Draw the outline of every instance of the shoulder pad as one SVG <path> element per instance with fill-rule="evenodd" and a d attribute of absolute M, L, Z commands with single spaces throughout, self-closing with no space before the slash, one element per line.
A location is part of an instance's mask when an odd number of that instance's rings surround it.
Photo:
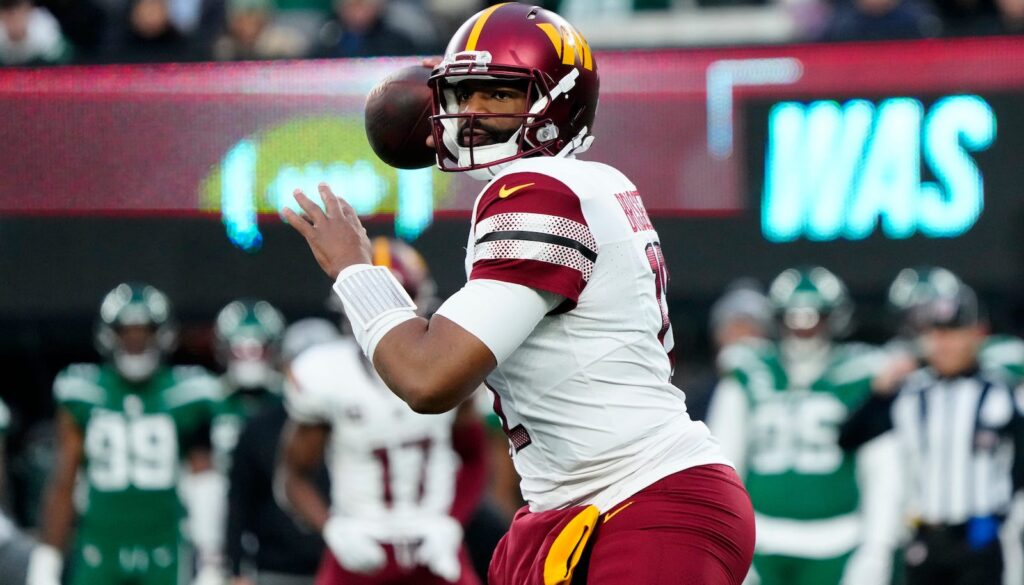
<path fill-rule="evenodd" d="M 772 357 L 774 353 L 772 345 L 765 340 L 755 339 L 751 339 L 731 344 L 722 350 L 718 358 L 718 368 L 724 372 L 731 372 L 739 370 L 746 370 L 756 367 L 762 367 L 765 361 Z"/>
<path fill-rule="evenodd" d="M 96 364 L 72 364 L 59 373 L 54 382 L 54 395 L 58 403 L 73 402 L 85 402 L 93 404 L 102 403 L 106 394 L 105 390 L 99 385 L 100 367 Z"/>
<path fill-rule="evenodd" d="M 285 385 L 285 404 L 290 417 L 302 423 L 317 424 L 331 421 L 331 413 L 335 406 L 344 396 L 343 387 L 338 383 L 344 379 L 344 370 L 354 367 L 363 367 L 359 362 L 361 351 L 351 340 L 344 339 L 316 346 L 302 353 L 293 361 Z"/>
<path fill-rule="evenodd" d="M 1024 340 L 1011 336 L 999 335 L 988 337 L 983 343 L 979 351 L 978 357 L 981 368 L 988 374 L 998 379 L 1014 384 L 1024 380 Z"/>
<path fill-rule="evenodd" d="M 214 378 L 213 374 L 203 367 L 191 365 L 180 365 L 171 367 L 172 378 L 177 382 L 180 382 L 191 379 L 198 378 Z"/>
<path fill-rule="evenodd" d="M 224 395 L 220 381 L 203 368 L 195 366 L 175 366 L 172 370 L 172 377 L 174 384 L 166 390 L 168 406 L 174 407 L 197 402 L 219 402 Z"/>

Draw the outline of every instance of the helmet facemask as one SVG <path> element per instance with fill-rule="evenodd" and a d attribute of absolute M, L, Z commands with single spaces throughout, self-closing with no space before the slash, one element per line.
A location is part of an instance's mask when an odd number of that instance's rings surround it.
<path fill-rule="evenodd" d="M 775 278 L 769 288 L 769 297 L 775 308 L 779 326 L 780 342 L 783 354 L 789 364 L 818 364 L 794 375 L 803 378 L 811 379 L 820 374 L 820 367 L 826 358 L 833 341 L 846 335 L 851 321 L 852 308 L 845 285 L 833 273 L 822 267 L 789 268 Z"/>
<path fill-rule="evenodd" d="M 217 359 L 224 368 L 226 380 L 231 391 L 275 389 L 278 379 L 277 372 L 280 342 L 285 328 L 285 317 L 267 301 L 254 299 L 239 299 L 231 302 L 218 313 L 214 328 L 217 350 Z"/>
<path fill-rule="evenodd" d="M 118 348 L 114 350 L 111 357 L 114 366 L 120 375 L 128 381 L 134 383 L 140 383 L 150 379 L 162 362 L 163 355 L 154 345 L 139 353 L 131 353 Z"/>
<path fill-rule="evenodd" d="M 431 118 L 434 142 L 440 170 L 452 172 L 466 171 L 474 178 L 491 179 L 513 160 L 533 155 L 564 156 L 585 151 L 593 140 L 585 126 L 576 136 L 569 137 L 567 128 L 560 128 L 552 119 L 552 112 L 557 109 L 574 107 L 573 99 L 566 99 L 579 74 L 575 68 L 561 80 L 556 80 L 536 69 L 490 64 L 490 54 L 485 51 L 467 51 L 447 56 L 429 80 L 434 93 L 434 114 Z M 523 113 L 465 113 L 460 111 L 456 90 L 459 83 L 472 80 L 502 82 L 520 86 L 526 94 L 528 106 Z M 481 130 L 491 132 L 485 120 L 514 119 L 522 121 L 504 141 L 483 145 L 463 145 L 459 133 Z"/>

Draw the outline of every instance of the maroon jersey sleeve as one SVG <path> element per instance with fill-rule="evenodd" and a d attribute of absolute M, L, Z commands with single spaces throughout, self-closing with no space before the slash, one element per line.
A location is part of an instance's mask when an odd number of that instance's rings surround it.
<path fill-rule="evenodd" d="M 576 304 L 592 272 L 598 251 L 595 240 L 583 215 L 579 198 L 567 186 L 548 175 L 536 173 L 512 173 L 497 180 L 485 190 L 477 206 L 474 228 L 473 262 L 470 279 L 492 279 L 531 287 L 565 297 L 570 308 Z"/>

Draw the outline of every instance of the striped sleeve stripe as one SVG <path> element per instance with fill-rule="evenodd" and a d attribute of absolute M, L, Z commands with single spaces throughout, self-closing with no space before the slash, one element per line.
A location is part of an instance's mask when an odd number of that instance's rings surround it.
<path fill-rule="evenodd" d="M 593 272 L 595 254 L 591 251 L 590 258 L 575 247 L 551 243 L 540 238 L 552 238 L 545 234 L 530 234 L 538 237 L 534 238 L 500 239 L 487 241 L 478 241 L 474 249 L 474 261 L 495 260 L 531 260 L 543 262 L 575 270 L 581 274 L 583 281 L 588 281 Z"/>
<path fill-rule="evenodd" d="M 556 215 L 520 212 L 495 214 L 480 221 L 475 228 L 475 233 L 481 238 L 493 232 L 534 232 L 556 236 L 575 241 L 593 253 L 597 248 L 597 244 L 588 226 L 572 219 Z"/>
<path fill-rule="evenodd" d="M 488 242 L 507 241 L 530 241 L 544 243 L 574 249 L 581 255 L 592 263 L 596 261 L 597 257 L 596 253 L 579 242 L 565 237 L 535 232 L 521 231 L 506 231 L 504 232 L 492 232 L 480 238 L 476 242 L 477 245 Z"/>

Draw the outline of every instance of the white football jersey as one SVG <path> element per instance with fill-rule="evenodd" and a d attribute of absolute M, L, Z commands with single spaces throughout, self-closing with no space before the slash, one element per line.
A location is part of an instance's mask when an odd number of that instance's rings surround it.
<path fill-rule="evenodd" d="M 362 355 L 360 348 L 350 338 L 312 347 L 294 360 L 286 387 L 286 405 L 291 418 L 303 424 L 329 424 L 332 429 L 327 458 L 331 482 L 332 512 L 396 527 L 390 534 L 401 538 L 400 527 L 427 515 L 448 515 L 452 506 L 458 458 L 451 445 L 451 429 L 455 414 L 425 415 L 416 413 L 390 391 Z"/>
<path fill-rule="evenodd" d="M 524 497 L 535 511 L 592 503 L 604 511 L 667 475 L 701 464 L 727 463 L 704 423 L 692 421 L 686 411 L 683 392 L 670 384 L 672 335 L 665 298 L 668 277 L 658 238 L 635 186 L 615 168 L 599 163 L 562 158 L 540 157 L 517 160 L 491 181 L 476 200 L 467 249 L 466 269 L 469 279 L 490 279 L 523 285 L 561 295 L 566 301 L 544 318 L 524 342 L 486 378 L 496 396 L 495 405 L 509 438 Z"/>

